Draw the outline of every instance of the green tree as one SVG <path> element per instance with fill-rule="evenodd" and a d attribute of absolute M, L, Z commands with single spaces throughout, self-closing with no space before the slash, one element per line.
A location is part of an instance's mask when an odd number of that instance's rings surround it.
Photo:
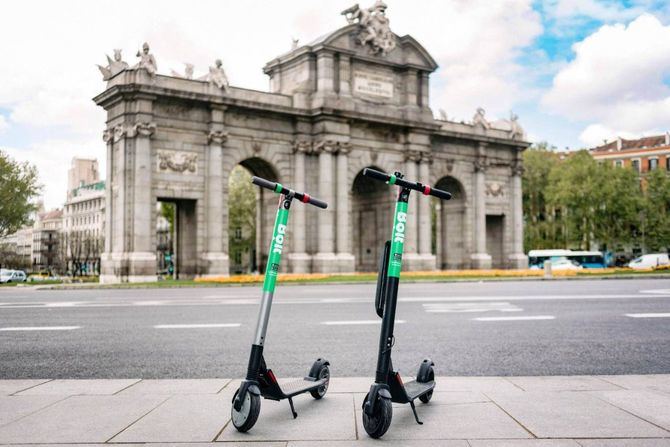
<path fill-rule="evenodd" d="M 644 244 L 650 249 L 654 251 L 666 251 L 670 246 L 670 177 L 660 169 L 656 169 L 647 174 L 643 208 L 644 232 Z"/>
<path fill-rule="evenodd" d="M 229 251 L 231 259 L 231 266 L 236 266 L 248 270 L 253 266 L 245 265 L 244 254 L 253 252 L 256 242 L 256 193 L 255 188 L 251 182 L 251 174 L 243 167 L 238 165 L 231 172 L 229 179 L 229 193 L 228 197 L 229 211 Z"/>
<path fill-rule="evenodd" d="M 523 210 L 526 224 L 524 234 L 526 250 L 546 248 L 555 248 L 557 235 L 554 209 L 548 206 L 546 194 L 549 184 L 549 173 L 560 161 L 558 155 L 554 152 L 555 148 L 544 142 L 534 145 L 523 153 L 524 172 L 522 181 L 523 185 Z"/>
<path fill-rule="evenodd" d="M 35 167 L 26 162 L 22 163 L 15 161 L 0 149 L 0 238 L 12 233 L 29 222 L 31 212 L 35 210 L 35 206 L 31 201 L 39 192 L 41 188 L 37 182 L 37 171 Z"/>

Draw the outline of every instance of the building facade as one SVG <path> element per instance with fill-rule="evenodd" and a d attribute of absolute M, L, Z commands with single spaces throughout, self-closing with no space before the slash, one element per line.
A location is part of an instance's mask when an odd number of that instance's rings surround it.
<path fill-rule="evenodd" d="M 255 175 L 284 183 L 328 202 L 328 210 L 318 210 L 297 204 L 292 208 L 285 269 L 292 272 L 343 272 L 376 270 L 380 251 L 390 232 L 396 190 L 362 176 L 363 168 L 372 167 L 389 172 L 401 171 L 406 177 L 452 191 L 454 200 L 438 204 L 416 194 L 410 201 L 404 264 L 407 269 L 518 267 L 528 265 L 522 245 L 521 151 L 528 146 L 514 117 L 502 126 L 491 125 L 480 109 L 470 124 L 435 119 L 429 107 L 429 79 L 437 64 L 421 44 L 411 37 L 392 34 L 381 3 L 356 16 L 349 10 L 348 25 L 306 45 L 298 46 L 269 62 L 263 69 L 270 78 L 270 93 L 229 86 L 218 61 L 201 80 L 156 74 L 155 56 L 142 58 L 137 69 L 122 69 L 106 78 L 106 89 L 93 100 L 107 111 L 107 127 L 103 135 L 107 145 L 106 223 L 101 282 L 156 280 L 156 200 L 176 203 L 175 254 L 178 276 L 228 275 L 229 271 L 228 178 L 235 165 L 242 165 Z M 257 265 L 264 266 L 278 198 L 273 193 L 257 190 Z M 432 207 L 437 215 L 433 226 Z"/>
<path fill-rule="evenodd" d="M 70 193 L 81 186 L 93 184 L 100 181 L 98 163 L 97 159 L 90 159 L 74 157 L 71 162 L 71 166 L 68 172 L 68 198 Z"/>
<path fill-rule="evenodd" d="M 63 209 L 55 209 L 48 211 L 38 212 L 34 223 L 32 235 L 32 264 L 33 272 L 59 272 L 62 268 L 62 259 L 60 241 L 60 234 L 63 222 Z"/>
<path fill-rule="evenodd" d="M 655 169 L 660 169 L 670 172 L 670 133 L 666 132 L 665 135 L 654 136 L 631 140 L 627 140 L 620 138 L 606 144 L 590 149 L 590 152 L 594 159 L 604 162 L 608 162 L 617 167 L 630 167 L 641 174 L 643 176 L 648 172 Z"/>
<path fill-rule="evenodd" d="M 64 205 L 63 212 L 63 224 L 61 238 L 61 251 L 63 255 L 66 270 L 72 274 L 83 275 L 99 273 L 100 263 L 100 258 L 104 245 L 105 213 L 105 181 L 97 181 L 90 184 L 84 184 L 69 191 L 67 200 Z"/>

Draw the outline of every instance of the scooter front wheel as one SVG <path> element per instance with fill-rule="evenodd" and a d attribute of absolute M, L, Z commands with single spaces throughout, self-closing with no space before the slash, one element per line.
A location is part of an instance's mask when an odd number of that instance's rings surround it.
<path fill-rule="evenodd" d="M 376 439 L 384 435 L 390 426 L 392 418 L 392 404 L 390 399 L 379 396 L 375 406 L 374 407 L 373 415 L 371 417 L 363 410 L 363 425 L 365 430 L 369 436 Z M 366 395 L 366 401 L 368 398 Z"/>
<path fill-rule="evenodd" d="M 247 391 L 242 401 L 242 406 L 239 411 L 235 410 L 234 406 L 231 407 L 231 419 L 236 429 L 241 432 L 246 432 L 254 426 L 259 416 L 261 403 L 260 400 L 260 396 L 251 393 Z M 239 390 L 235 392 L 235 397 L 239 392 Z"/>

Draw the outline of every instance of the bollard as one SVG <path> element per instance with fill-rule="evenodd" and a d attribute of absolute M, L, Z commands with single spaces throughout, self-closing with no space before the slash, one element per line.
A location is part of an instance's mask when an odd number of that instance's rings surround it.
<path fill-rule="evenodd" d="M 552 272 L 552 265 L 551 261 L 548 260 L 544 262 L 544 278 L 550 279 L 553 277 Z"/>

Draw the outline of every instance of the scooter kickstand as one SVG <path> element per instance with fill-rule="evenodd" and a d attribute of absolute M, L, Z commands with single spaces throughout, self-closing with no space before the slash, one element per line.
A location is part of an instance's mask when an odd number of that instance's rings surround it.
<path fill-rule="evenodd" d="M 416 410 L 415 405 L 413 401 L 410 401 L 410 405 L 414 415 L 416 421 L 419 425 L 423 425 L 423 423 L 419 418 Z"/>
<path fill-rule="evenodd" d="M 289 396 L 288 401 L 290 405 L 290 408 L 294 419 L 297 418 L 298 414 L 296 412 L 294 408 L 294 406 L 291 396 L 290 398 Z"/>

